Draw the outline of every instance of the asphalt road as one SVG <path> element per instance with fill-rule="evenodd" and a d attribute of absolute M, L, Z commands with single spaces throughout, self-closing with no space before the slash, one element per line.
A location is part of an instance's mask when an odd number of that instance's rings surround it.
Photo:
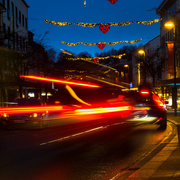
<path fill-rule="evenodd" d="M 30 179 L 37 180 L 58 180 L 56 179 L 65 180 L 101 180 L 111 179 L 121 171 L 126 169 L 136 162 L 140 160 L 156 147 L 162 141 L 168 137 L 173 128 L 170 122 L 168 123 L 168 127 L 166 131 L 158 131 L 158 126 L 150 125 L 146 125 L 134 127 L 129 127 L 124 124 L 120 124 L 112 126 L 107 126 L 104 128 L 100 125 L 92 126 L 91 123 L 84 122 L 84 123 L 71 124 L 67 126 L 63 126 L 51 128 L 28 130 L 8 130 L 0 131 L 0 157 L 1 161 L 0 166 L 0 180 L 26 180 Z"/>

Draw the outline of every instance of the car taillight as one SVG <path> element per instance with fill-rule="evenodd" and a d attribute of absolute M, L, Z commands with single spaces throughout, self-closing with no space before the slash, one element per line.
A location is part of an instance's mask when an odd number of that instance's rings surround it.
<path fill-rule="evenodd" d="M 142 95 L 149 95 L 151 93 L 147 90 L 141 90 L 140 93 Z"/>
<path fill-rule="evenodd" d="M 160 99 L 158 95 L 154 94 L 152 95 L 153 99 L 159 107 L 165 107 L 165 103 L 163 102 L 164 101 Z"/>
<path fill-rule="evenodd" d="M 55 104 L 60 104 L 60 101 L 55 101 Z"/>

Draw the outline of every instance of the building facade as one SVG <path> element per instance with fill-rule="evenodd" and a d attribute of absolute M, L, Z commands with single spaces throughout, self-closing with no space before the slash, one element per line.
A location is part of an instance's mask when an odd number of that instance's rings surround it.
<path fill-rule="evenodd" d="M 156 85 L 161 86 L 164 99 L 168 100 L 172 106 L 175 106 L 175 102 L 177 99 L 177 108 L 179 108 L 180 106 L 179 102 L 180 96 L 180 43 L 180 34 L 179 36 L 180 28 L 180 0 L 163 0 L 162 2 L 157 9 L 157 13 L 160 17 L 162 19 L 160 25 L 160 38 L 161 52 L 162 56 L 164 59 L 164 65 L 162 69 L 162 79 L 161 83 Z M 169 22 L 173 23 L 174 26 L 170 28 L 167 28 L 166 23 L 170 23 Z M 175 85 L 175 81 L 176 83 L 176 88 Z"/>
<path fill-rule="evenodd" d="M 133 86 L 136 87 L 141 84 L 145 83 L 149 83 L 157 89 L 159 94 L 161 95 L 163 99 L 169 101 L 169 106 L 175 107 L 175 103 L 177 99 L 177 108 L 180 109 L 180 0 L 162 0 L 162 2 L 159 6 L 156 11 L 158 15 L 159 15 L 161 19 L 160 24 L 160 35 L 146 44 L 140 48 L 144 50 L 144 54 L 138 55 L 138 50 L 134 53 L 133 60 Z M 147 68 L 149 72 L 150 68 L 154 68 L 154 78 L 152 75 L 150 76 L 147 74 Z M 167 28 L 166 23 L 170 22 L 174 25 L 170 28 Z M 154 59 L 155 65 L 154 63 L 150 64 L 149 59 Z M 145 58 L 142 60 L 137 61 L 140 56 Z"/>
<path fill-rule="evenodd" d="M 21 52 L 27 51 L 28 43 L 28 7 L 29 7 L 25 1 L 23 0 L 1 0 L 0 5 L 2 7 L 3 7 L 0 14 L 0 24 L 1 42 L 1 46 L 2 46 L 6 48 L 15 50 Z"/>
<path fill-rule="evenodd" d="M 24 74 L 25 70 L 26 61 L 23 57 L 26 52 L 27 54 L 28 48 L 28 6 L 25 0 L 0 0 L 0 58 L 0 106 L 5 106 L 5 103 L 9 101 L 13 101 L 15 97 L 17 97 L 21 94 L 22 96 L 22 81 L 20 77 L 21 74 Z"/>
<path fill-rule="evenodd" d="M 160 36 L 157 36 L 146 44 L 141 47 L 135 51 L 132 57 L 132 61 L 133 67 L 132 65 L 133 77 L 133 87 L 137 87 L 145 83 L 152 84 L 152 86 L 155 86 L 155 82 L 159 82 L 161 79 L 161 74 L 159 70 L 160 69 L 162 64 L 160 54 Z"/>

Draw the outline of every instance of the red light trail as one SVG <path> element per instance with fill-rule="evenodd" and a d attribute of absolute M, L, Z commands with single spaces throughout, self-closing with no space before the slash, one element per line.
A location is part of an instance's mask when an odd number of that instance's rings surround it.
<path fill-rule="evenodd" d="M 92 88 L 98 88 L 102 87 L 98 85 L 85 83 L 77 82 L 62 80 L 58 79 L 48 78 L 38 76 L 28 75 L 24 75 L 20 76 L 20 77 L 24 78 L 37 80 L 44 81 L 53 82 L 58 83 L 71 85 L 82 86 Z"/>
<path fill-rule="evenodd" d="M 24 107 L 10 107 L 0 108 L 0 113 L 1 115 L 5 113 L 10 114 L 23 114 L 34 113 L 49 112 L 62 111 L 66 109 L 67 108 L 63 108 L 63 106 L 38 106 L 26 107 L 22 106 Z"/>

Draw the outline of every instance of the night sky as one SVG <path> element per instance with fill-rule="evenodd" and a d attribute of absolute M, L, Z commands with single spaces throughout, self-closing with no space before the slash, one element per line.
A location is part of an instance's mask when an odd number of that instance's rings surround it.
<path fill-rule="evenodd" d="M 95 53 L 100 53 L 108 51 L 112 49 L 118 49 L 125 45 L 137 45 L 143 44 L 143 45 L 160 34 L 160 22 L 149 25 L 143 25 L 135 23 L 137 21 L 148 21 L 153 20 L 160 17 L 156 14 L 156 8 L 160 5 L 163 0 L 118 0 L 114 5 L 107 0 L 86 0 L 86 7 L 83 0 L 26 0 L 27 4 L 31 7 L 28 10 L 28 14 L 29 22 L 28 26 L 29 30 L 35 34 L 34 39 L 39 41 L 47 31 L 48 33 L 43 41 L 48 48 L 53 48 L 57 51 L 57 55 L 61 50 L 59 49 L 67 50 L 77 55 L 81 52 L 87 51 L 93 58 L 95 55 Z M 84 27 L 73 24 L 68 26 L 58 26 L 47 23 L 44 21 L 45 19 L 58 22 L 71 22 L 75 23 L 79 22 L 86 23 L 115 23 L 122 22 L 133 21 L 133 24 L 126 26 L 110 26 L 110 30 L 105 34 L 100 31 L 99 27 Z M 64 41 L 68 43 L 75 43 L 80 42 L 91 43 L 106 42 L 129 41 L 134 40 L 142 38 L 144 39 L 138 43 L 132 44 L 123 43 L 116 45 L 106 45 L 102 51 L 96 46 L 86 46 L 81 44 L 76 46 L 68 46 L 60 42 Z"/>

